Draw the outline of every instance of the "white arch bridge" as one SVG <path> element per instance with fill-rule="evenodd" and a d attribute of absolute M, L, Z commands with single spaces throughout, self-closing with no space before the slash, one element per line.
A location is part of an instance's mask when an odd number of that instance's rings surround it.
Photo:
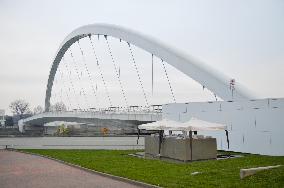
<path fill-rule="evenodd" d="M 239 84 L 234 86 L 234 91 L 231 87 L 230 79 L 212 69 L 200 62 L 194 60 L 188 56 L 150 37 L 128 29 L 118 26 L 106 24 L 95 24 L 91 25 L 87 25 L 74 30 L 64 39 L 59 48 L 53 61 L 49 76 L 46 90 L 45 105 L 45 113 L 28 118 L 23 121 L 26 124 L 36 124 L 40 122 L 46 122 L 73 116 L 77 118 L 83 118 L 92 114 L 94 114 L 94 118 L 98 116 L 102 119 L 108 119 L 110 118 L 109 114 L 112 114 L 111 117 L 115 117 L 124 121 L 126 116 L 130 120 L 135 120 L 139 121 L 143 119 L 148 121 L 152 121 L 161 119 L 161 115 L 157 113 L 139 112 L 138 116 L 136 112 L 126 112 L 112 113 L 106 114 L 101 112 L 89 113 L 66 112 L 48 113 L 50 110 L 50 100 L 55 77 L 57 71 L 60 63 L 61 63 L 65 54 L 71 45 L 83 38 L 89 37 L 92 45 L 91 36 L 95 35 L 99 36 L 103 36 L 107 39 L 108 36 L 110 36 L 126 42 L 130 45 L 134 45 L 161 59 L 182 72 L 213 92 L 215 94 L 224 100 L 241 100 L 250 98 L 250 96 Z M 141 81 L 140 83 L 145 97 L 145 93 Z M 120 81 L 122 92 L 124 91 Z M 147 98 L 146 100 L 146 105 L 148 105 Z M 45 119 L 45 121 L 40 121 L 41 119 Z M 123 93 L 124 97 L 125 99 L 125 94 Z"/>
<path fill-rule="evenodd" d="M 222 75 L 211 68 L 201 63 L 194 60 L 188 56 L 148 36 L 143 35 L 137 32 L 121 27 L 113 25 L 105 24 L 94 24 L 84 26 L 77 29 L 72 32 L 64 39 L 59 48 L 54 59 L 50 72 L 46 91 L 45 106 L 45 111 L 49 111 L 51 93 L 55 75 L 58 67 L 65 53 L 73 43 L 74 43 L 85 37 L 89 37 L 92 35 L 102 35 L 106 37 L 109 36 L 125 41 L 130 45 L 132 44 L 145 50 L 161 59 L 171 65 L 196 81 L 210 90 L 222 99 L 225 100 L 238 100 L 251 98 L 250 94 L 239 85 L 234 85 L 234 92 L 232 96 L 232 89 L 230 86 L 230 79 L 224 75 Z"/>
<path fill-rule="evenodd" d="M 284 154 L 284 149 L 276 150 L 279 149 L 276 143 L 274 151 L 258 150 L 250 150 L 256 146 L 249 143 L 244 146 L 239 146 L 239 140 L 246 140 L 245 130 L 250 131 L 254 131 L 247 121 L 244 128 L 244 123 L 241 118 L 236 120 L 240 113 L 235 113 L 236 109 L 241 109 L 237 112 L 245 112 L 241 113 L 250 123 L 251 119 L 256 119 L 251 122 L 258 122 L 257 119 L 259 115 L 257 111 L 250 110 L 246 113 L 244 109 L 252 109 L 256 104 L 258 111 L 265 110 L 263 106 L 267 99 L 257 101 L 253 103 L 249 100 L 254 98 L 251 94 L 238 83 L 204 64 L 153 38 L 119 26 L 107 24 L 93 24 L 84 26 L 74 30 L 64 39 L 59 48 L 53 61 L 49 76 L 46 90 L 45 105 L 45 112 L 20 121 L 21 126 L 25 124 L 36 125 L 58 120 L 73 121 L 79 121 L 85 119 L 111 119 L 127 121 L 146 122 L 156 121 L 162 119 L 162 116 L 170 119 L 174 119 L 178 121 L 184 121 L 194 116 L 216 122 L 224 123 L 233 127 L 237 127 L 238 132 L 231 131 L 230 133 L 233 138 L 231 146 L 232 150 L 267 154 L 272 153 L 277 155 Z M 107 40 L 108 36 L 124 41 L 128 44 L 133 63 L 135 67 L 139 82 L 139 86 L 143 94 L 146 105 L 146 110 L 134 111 L 128 111 L 129 107 L 124 87 L 120 78 L 120 71 L 115 61 L 108 43 L 108 48 L 113 64 L 123 98 L 126 104 L 126 110 L 114 111 L 101 111 L 97 110 L 85 112 L 81 110 L 74 112 L 50 112 L 52 91 L 56 73 L 60 64 L 64 61 L 64 56 L 73 44 L 78 42 L 82 56 L 84 55 L 79 43 L 82 38 L 89 38 L 93 50 L 95 55 L 97 68 L 101 71 L 101 67 L 95 52 L 91 36 L 103 37 Z M 132 45 L 136 46 L 148 52 L 153 56 L 160 58 L 164 68 L 173 99 L 173 104 L 163 104 L 163 108 L 162 113 L 155 111 L 150 111 L 148 107 L 150 106 L 141 77 L 139 70 L 137 67 L 131 47 Z M 177 103 L 167 73 L 164 62 L 169 64 L 186 75 L 191 78 L 223 100 L 222 101 L 199 103 Z M 108 93 L 108 88 L 105 82 L 103 73 L 99 72 L 104 85 L 109 106 L 112 106 L 112 101 Z M 269 107 L 273 115 L 266 116 L 268 120 L 275 115 L 273 111 L 282 110 L 282 105 L 278 106 L 274 104 L 277 109 L 270 106 L 272 100 L 268 99 Z M 218 142 L 219 149 L 226 149 L 222 144 L 222 136 L 214 135 L 220 138 Z M 80 80 L 80 75 L 76 64 L 75 68 L 77 72 L 78 79 Z M 71 79 L 69 79 L 72 87 L 68 91 L 75 90 Z M 89 78 L 91 78 L 91 74 L 85 66 Z M 96 90 L 93 85 L 92 89 L 96 96 Z M 273 135 L 266 132 L 269 138 Z M 70 50 L 71 56 L 74 60 L 72 52 Z M 82 90 L 83 95 L 86 96 L 84 90 Z M 267 143 L 273 143 L 270 139 Z M 261 113 L 262 118 L 266 115 Z M 279 99 L 278 101 L 284 101 Z"/>

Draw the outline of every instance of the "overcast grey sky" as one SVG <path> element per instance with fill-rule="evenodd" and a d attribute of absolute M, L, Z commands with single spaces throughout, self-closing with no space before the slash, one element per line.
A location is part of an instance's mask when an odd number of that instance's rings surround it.
<path fill-rule="evenodd" d="M 39 104 L 43 106 L 45 94 L 46 85 L 50 67 L 57 48 L 62 41 L 71 31 L 80 26 L 93 23 L 111 23 L 133 29 L 156 38 L 200 60 L 240 82 L 261 97 L 284 97 L 283 83 L 284 77 L 284 1 L 280 0 L 195 0 L 178 0 L 174 1 L 160 0 L 145 0 L 141 1 L 121 0 L 92 0 L 88 1 L 56 0 L 43 1 L 35 0 L 0 0 L 0 109 L 8 109 L 9 103 L 15 99 L 22 98 L 28 101 L 34 106 Z"/>

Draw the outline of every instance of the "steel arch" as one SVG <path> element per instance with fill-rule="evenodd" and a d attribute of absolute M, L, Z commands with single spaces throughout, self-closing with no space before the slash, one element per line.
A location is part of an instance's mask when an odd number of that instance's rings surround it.
<path fill-rule="evenodd" d="M 230 88 L 230 79 L 224 75 L 209 67 L 209 66 L 197 61 L 175 49 L 170 47 L 155 39 L 149 36 L 144 35 L 137 32 L 120 26 L 108 24 L 92 24 L 90 25 L 86 25 L 78 28 L 73 31 L 64 39 L 59 48 L 54 59 L 49 75 L 46 91 L 45 104 L 45 111 L 49 111 L 51 94 L 54 78 L 59 64 L 64 54 L 71 45 L 77 41 L 89 35 L 105 35 L 114 37 L 130 43 L 151 53 L 168 63 L 210 90 L 218 96 L 224 100 L 237 100 L 248 99 L 252 96 L 243 88 L 238 84 L 236 85 L 232 98 L 232 92 Z"/>

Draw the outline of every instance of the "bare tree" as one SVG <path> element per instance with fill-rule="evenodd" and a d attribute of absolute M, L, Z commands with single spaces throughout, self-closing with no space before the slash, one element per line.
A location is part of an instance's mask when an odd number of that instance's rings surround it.
<path fill-rule="evenodd" d="M 35 107 L 33 111 L 34 114 L 38 114 L 43 113 L 44 109 L 43 111 L 43 108 L 39 105 Z"/>
<path fill-rule="evenodd" d="M 9 106 L 13 114 L 21 116 L 19 117 L 22 118 L 24 114 L 29 114 L 30 112 L 29 103 L 21 99 L 19 99 L 14 101 L 9 105 L 11 106 Z"/>
<path fill-rule="evenodd" d="M 58 102 L 56 103 L 53 105 L 52 105 L 50 110 L 53 111 L 67 111 L 66 105 L 62 102 Z"/>

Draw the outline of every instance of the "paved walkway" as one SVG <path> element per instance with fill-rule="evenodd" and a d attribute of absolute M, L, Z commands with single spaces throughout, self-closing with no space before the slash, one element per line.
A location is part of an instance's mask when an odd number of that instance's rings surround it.
<path fill-rule="evenodd" d="M 60 188 L 85 187 L 94 187 L 98 188 L 103 187 L 122 187 L 126 188 L 139 187 L 134 185 L 123 182 L 102 176 L 76 168 L 66 165 L 60 163 L 52 160 L 41 157 L 12 151 L 0 150 L 0 188 L 45 188 L 56 187 Z"/>

